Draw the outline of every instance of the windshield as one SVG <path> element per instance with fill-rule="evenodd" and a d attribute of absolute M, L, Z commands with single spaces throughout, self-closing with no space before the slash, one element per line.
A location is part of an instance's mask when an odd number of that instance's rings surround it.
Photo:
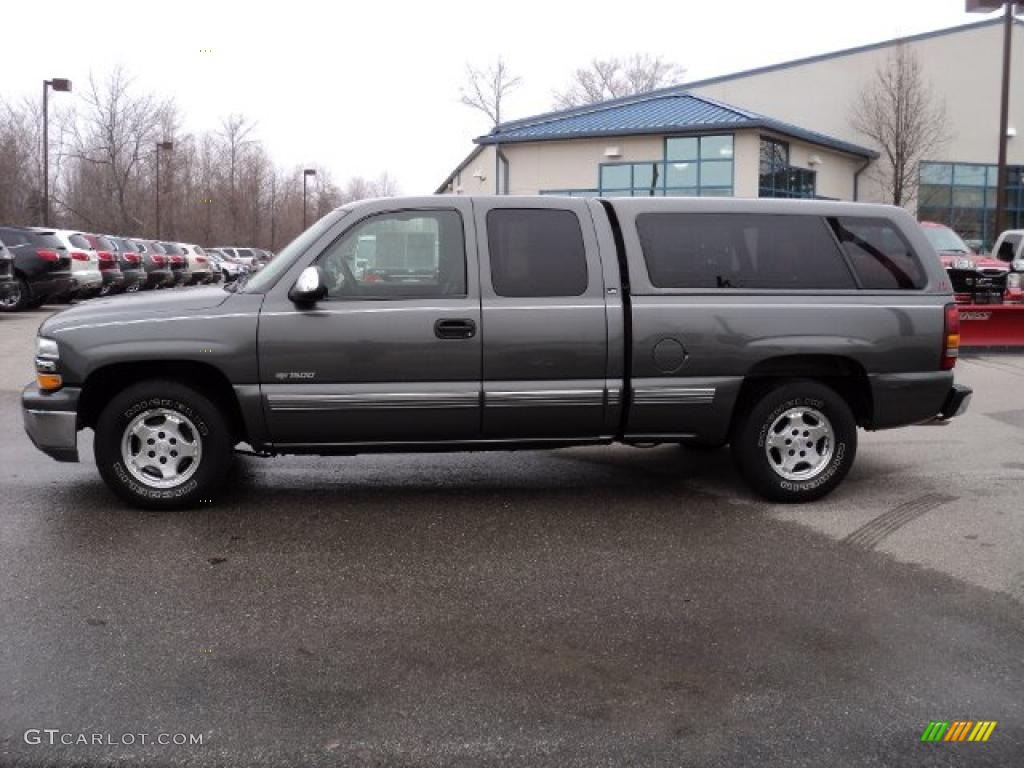
<path fill-rule="evenodd" d="M 267 263 L 265 267 L 242 284 L 246 293 L 263 292 L 269 289 L 286 270 L 290 267 L 294 260 L 308 248 L 331 227 L 348 213 L 343 210 L 336 210 L 326 215 L 308 229 L 301 233 Z"/>
<path fill-rule="evenodd" d="M 964 242 L 953 230 L 946 227 L 923 227 L 926 236 L 936 250 L 942 252 L 951 252 L 969 254 L 971 251 Z"/>

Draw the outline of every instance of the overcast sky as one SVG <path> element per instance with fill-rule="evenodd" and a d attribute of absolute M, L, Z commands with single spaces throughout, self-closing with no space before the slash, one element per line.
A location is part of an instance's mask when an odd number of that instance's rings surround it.
<path fill-rule="evenodd" d="M 283 3 L 177 0 L 173 2 L 117 2 L 113 0 L 5 0 L 0 16 L 4 29 L 0 61 L 0 99 L 40 95 L 42 79 L 67 76 L 79 90 L 92 74 L 102 77 L 120 61 L 135 75 L 135 87 L 175 97 L 190 130 L 215 129 L 224 115 L 241 112 L 257 122 L 257 133 L 278 164 L 319 163 L 331 170 L 337 182 L 355 174 L 373 177 L 385 169 L 396 177 L 404 193 L 431 193 L 471 148 L 471 138 L 489 130 L 486 118 L 457 102 L 467 61 L 482 66 L 500 54 L 524 82 L 504 107 L 509 119 L 549 110 L 553 91 L 564 87 L 573 69 L 595 57 L 626 56 L 636 52 L 660 54 L 684 66 L 690 80 L 989 18 L 963 13 L 964 0 L 658 0 L 518 0 L 514 2 L 289 0 Z"/>

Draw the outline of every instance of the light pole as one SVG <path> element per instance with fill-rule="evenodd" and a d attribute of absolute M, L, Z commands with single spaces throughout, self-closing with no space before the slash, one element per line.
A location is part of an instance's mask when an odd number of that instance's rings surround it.
<path fill-rule="evenodd" d="M 997 171 L 997 180 L 995 222 L 996 230 L 993 239 L 1003 232 L 1007 227 L 1006 217 L 1008 176 L 1007 169 L 1007 153 L 1009 98 L 1011 70 L 1011 50 L 1015 8 L 1016 2 L 1003 0 L 966 0 L 966 12 L 986 13 L 1003 8 L 1004 12 L 1003 37 L 1003 48 L 1000 117 Z"/>
<path fill-rule="evenodd" d="M 43 227 L 49 227 L 50 202 L 49 198 L 48 143 L 48 92 L 51 87 L 56 92 L 70 92 L 72 88 L 71 80 L 56 78 L 50 80 L 44 80 L 43 89 Z"/>
<path fill-rule="evenodd" d="M 173 149 L 173 141 L 162 141 L 156 143 L 156 149 L 155 153 L 156 159 L 156 172 L 155 219 L 156 239 L 160 240 L 160 150 L 169 151 Z"/>
<path fill-rule="evenodd" d="M 304 169 L 303 174 L 303 230 L 307 229 L 307 181 L 310 176 L 316 176 L 316 169 Z"/>

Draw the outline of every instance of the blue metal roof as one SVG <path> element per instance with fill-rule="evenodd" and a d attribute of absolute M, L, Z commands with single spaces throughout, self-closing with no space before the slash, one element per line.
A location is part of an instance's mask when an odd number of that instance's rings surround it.
<path fill-rule="evenodd" d="M 686 133 L 753 128 L 765 129 L 866 158 L 877 156 L 872 150 L 719 102 L 715 100 L 680 90 L 676 92 L 638 95 L 627 100 L 621 99 L 566 111 L 517 120 L 474 140 L 479 144 L 507 143 L 649 134 Z"/>

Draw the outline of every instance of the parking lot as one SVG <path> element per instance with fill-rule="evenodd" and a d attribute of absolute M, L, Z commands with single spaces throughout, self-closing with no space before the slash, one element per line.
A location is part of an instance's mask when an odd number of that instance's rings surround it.
<path fill-rule="evenodd" d="M 34 449 L 22 430 L 18 393 L 30 376 L 34 331 L 52 307 L 0 319 L 0 765 L 234 765 L 630 765 L 1009 765 L 1024 755 L 1024 514 L 1024 356 L 967 356 L 957 368 L 958 378 L 976 389 L 970 412 L 951 425 L 864 434 L 853 472 L 834 495 L 810 506 L 772 506 L 751 495 L 732 469 L 727 450 L 706 454 L 670 446 L 578 448 L 550 452 L 258 459 L 240 457 L 227 492 L 214 506 L 190 512 L 144 513 L 118 503 L 95 474 L 88 435 L 80 444 L 82 464 L 57 464 Z M 998 720 L 988 743 L 921 743 L 929 720 Z M 28 728 L 107 736 L 114 744 L 27 744 Z M 125 744 L 124 734 L 202 734 L 202 745 Z"/>

